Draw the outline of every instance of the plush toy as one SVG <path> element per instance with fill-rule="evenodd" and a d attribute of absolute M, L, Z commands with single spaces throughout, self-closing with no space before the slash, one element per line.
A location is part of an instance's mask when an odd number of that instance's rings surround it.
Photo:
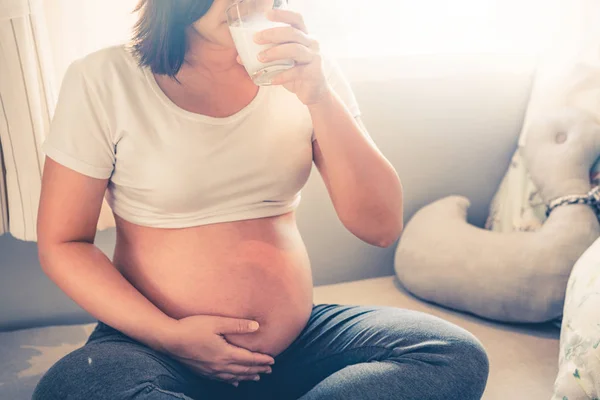
<path fill-rule="evenodd" d="M 593 190 L 590 183 L 590 169 L 600 154 L 600 126 L 592 115 L 576 109 L 562 109 L 548 114 L 553 117 L 531 121 L 524 146 L 520 150 L 531 178 L 542 200 L 553 209 L 538 231 L 500 233 L 479 228 L 466 223 L 468 199 L 458 196 L 444 198 L 420 210 L 407 225 L 396 252 L 395 265 L 397 276 L 405 287 L 416 296 L 431 302 L 491 319 L 510 322 L 544 322 L 561 316 L 567 283 L 572 268 L 576 261 L 600 234 L 600 225 L 597 218 L 600 189 Z"/>

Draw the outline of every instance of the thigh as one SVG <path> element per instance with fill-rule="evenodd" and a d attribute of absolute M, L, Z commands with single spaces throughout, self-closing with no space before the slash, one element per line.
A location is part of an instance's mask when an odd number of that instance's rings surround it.
<path fill-rule="evenodd" d="M 193 399 L 197 400 L 229 398 L 228 393 L 234 388 L 227 384 L 197 377 L 181 364 L 165 355 L 157 352 L 109 327 L 100 323 L 83 347 L 69 354 L 60 360 L 43 376 L 34 393 L 33 400 L 76 399 L 118 400 L 135 399 L 157 400 L 178 399 Z"/>
<path fill-rule="evenodd" d="M 462 344 L 468 349 L 478 345 L 473 336 L 465 330 L 439 318 L 419 312 L 392 307 L 364 306 L 352 306 L 333 304 L 322 304 L 314 306 L 311 317 L 306 327 L 293 344 L 276 358 L 272 374 L 267 378 L 274 394 L 272 398 L 283 399 L 297 399 L 317 384 L 332 374 L 348 366 L 361 363 L 383 361 L 447 366 L 451 364 L 456 355 L 456 350 Z"/>

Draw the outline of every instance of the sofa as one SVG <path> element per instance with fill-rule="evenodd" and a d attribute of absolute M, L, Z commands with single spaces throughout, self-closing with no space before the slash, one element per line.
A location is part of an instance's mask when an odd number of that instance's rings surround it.
<path fill-rule="evenodd" d="M 484 224 L 490 202 L 509 164 L 523 122 L 536 64 L 531 57 L 516 55 L 449 55 L 439 54 L 340 60 L 340 64 L 351 82 L 362 110 L 365 123 L 375 141 L 400 174 L 405 192 L 405 217 L 407 221 L 419 208 L 436 199 L 453 194 L 466 195 L 472 202 L 468 221 L 480 226 Z M 314 296 L 315 303 L 362 304 L 385 305 L 419 310 L 442 317 L 467 329 L 479 338 L 488 352 L 491 365 L 485 400 L 520 399 L 527 400 L 550 399 L 557 366 L 560 330 L 553 324 L 517 325 L 497 323 L 425 303 L 408 294 L 394 275 L 394 246 L 384 249 L 365 244 L 346 231 L 337 218 L 318 173 L 315 168 L 303 193 L 303 200 L 298 212 L 298 222 L 311 258 L 315 285 Z M 4 235 L 0 240 L 0 399 L 20 400 L 30 398 L 33 388 L 43 373 L 59 358 L 82 345 L 94 326 L 94 320 L 57 289 L 41 271 L 37 258 L 35 243 L 20 242 Z M 96 243 L 109 257 L 113 251 L 115 235 L 113 230 L 98 232 Z"/>

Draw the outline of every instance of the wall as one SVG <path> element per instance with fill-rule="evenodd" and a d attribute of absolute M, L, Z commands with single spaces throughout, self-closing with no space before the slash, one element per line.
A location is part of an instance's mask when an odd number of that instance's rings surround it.
<path fill-rule="evenodd" d="M 529 96 L 534 61 L 526 57 L 447 55 L 431 55 L 390 58 L 341 60 L 341 64 L 351 82 L 361 107 L 367 128 L 384 154 L 392 163 L 402 179 L 405 193 L 405 218 L 406 222 L 421 207 L 444 196 L 456 194 L 468 197 L 472 203 L 468 220 L 479 226 L 483 225 L 488 213 L 488 205 L 507 167 L 514 150 Z M 305 191 L 299 217 L 299 223 L 313 262 L 313 272 L 316 285 L 393 274 L 393 249 L 379 249 L 367 245 L 352 236 L 338 222 L 318 173 L 314 170 Z"/>

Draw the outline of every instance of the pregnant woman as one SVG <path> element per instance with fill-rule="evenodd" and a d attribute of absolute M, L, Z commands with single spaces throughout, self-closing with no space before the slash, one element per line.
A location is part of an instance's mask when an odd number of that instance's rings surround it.
<path fill-rule="evenodd" d="M 70 297 L 100 322 L 84 346 L 63 358 L 46 373 L 35 390 L 34 399 L 222 399 L 469 400 L 481 398 L 488 374 L 488 360 L 479 342 L 467 332 L 440 319 L 420 313 L 394 308 L 313 304 L 311 267 L 293 214 L 314 161 L 326 185 L 339 219 L 349 231 L 369 244 L 384 247 L 394 244 L 402 229 L 402 188 L 396 172 L 370 139 L 360 119 L 359 110 L 351 90 L 338 69 L 320 55 L 318 43 L 309 36 L 300 14 L 287 10 L 270 10 L 269 18 L 291 25 L 259 32 L 256 42 L 277 44 L 261 56 L 263 61 L 293 58 L 295 67 L 278 75 L 269 86 L 256 87 L 238 60 L 224 12 L 232 0 L 141 0 L 133 45 L 104 49 L 72 63 L 65 76 L 50 133 L 44 145 L 46 159 L 39 216 L 39 253 L 44 272 Z M 117 242 L 112 262 L 93 244 L 104 192 L 116 218 Z"/>

